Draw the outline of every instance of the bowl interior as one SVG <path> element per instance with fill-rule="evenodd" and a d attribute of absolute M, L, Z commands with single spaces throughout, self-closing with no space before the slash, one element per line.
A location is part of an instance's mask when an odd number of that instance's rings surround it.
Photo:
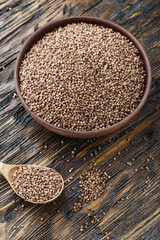
<path fill-rule="evenodd" d="M 97 18 L 89 17 L 71 17 L 67 18 L 48 23 L 48 24 L 41 28 L 31 35 L 22 48 L 17 58 L 14 74 L 15 83 L 15 87 L 20 100 L 25 108 L 32 117 L 40 124 L 50 130 L 58 134 L 70 137 L 83 138 L 89 138 L 102 136 L 113 132 L 119 129 L 130 121 L 140 110 L 146 101 L 150 90 L 151 84 L 151 68 L 149 60 L 147 55 L 144 49 L 137 39 L 130 33 L 122 27 L 110 21 Z M 139 51 L 141 57 L 144 63 L 146 74 L 146 80 L 144 93 L 140 103 L 134 111 L 129 115 L 121 121 L 109 127 L 98 130 L 88 131 L 75 131 L 63 129 L 55 126 L 46 122 L 31 111 L 28 106 L 25 102 L 22 96 L 20 91 L 19 76 L 19 71 L 22 60 L 24 56 L 29 50 L 33 44 L 43 37 L 47 33 L 53 31 L 59 27 L 63 27 L 69 24 L 74 23 L 78 23 L 82 22 L 94 24 L 106 27 L 111 28 L 115 31 L 119 32 L 126 37 L 131 40 Z"/>

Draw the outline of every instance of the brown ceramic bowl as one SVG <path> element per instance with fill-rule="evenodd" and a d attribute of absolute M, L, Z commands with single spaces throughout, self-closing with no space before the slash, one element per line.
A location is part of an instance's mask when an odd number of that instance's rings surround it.
<path fill-rule="evenodd" d="M 130 33 L 122 27 L 110 21 L 92 17 L 71 17 L 63 19 L 54 21 L 49 23 L 32 34 L 29 38 L 25 43 L 20 52 L 17 58 L 14 74 L 15 83 L 15 87 L 18 95 L 24 107 L 33 118 L 40 124 L 55 133 L 70 137 L 79 138 L 89 138 L 102 136 L 107 134 L 112 133 L 119 129 L 128 123 L 132 118 L 136 116 L 146 101 L 150 90 L 152 78 L 151 80 L 151 68 L 149 60 L 147 55 L 144 49 L 137 39 Z M 144 62 L 146 74 L 146 84 L 144 93 L 140 103 L 134 111 L 129 115 L 121 121 L 109 127 L 100 130 L 92 131 L 73 131 L 60 128 L 46 122 L 42 119 L 34 114 L 29 108 L 25 102 L 22 96 L 20 91 L 19 76 L 19 70 L 21 62 L 24 56 L 29 50 L 32 45 L 38 40 L 43 37 L 46 33 L 50 32 L 59 27 L 62 26 L 73 23 L 78 23 L 83 22 L 90 23 L 110 28 L 118 32 L 125 36 L 132 41 L 139 51 L 142 58 Z"/>

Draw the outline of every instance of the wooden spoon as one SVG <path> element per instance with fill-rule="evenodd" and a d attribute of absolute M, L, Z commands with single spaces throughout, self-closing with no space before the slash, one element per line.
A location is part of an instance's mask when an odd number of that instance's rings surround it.
<path fill-rule="evenodd" d="M 12 184 L 12 178 L 15 171 L 16 170 L 20 167 L 22 166 L 33 167 L 43 168 L 50 169 L 50 168 L 42 166 L 36 165 L 15 165 L 7 164 L 0 162 L 0 172 L 6 179 L 10 185 L 11 187 L 17 195 L 25 200 L 25 198 L 19 195 Z M 37 204 L 44 204 L 52 201 L 58 198 L 62 192 L 64 188 L 64 181 L 61 175 L 54 169 L 60 177 L 62 181 L 61 189 L 59 193 L 53 198 L 49 200 L 42 202 L 35 202 L 27 200 L 26 201 Z"/>

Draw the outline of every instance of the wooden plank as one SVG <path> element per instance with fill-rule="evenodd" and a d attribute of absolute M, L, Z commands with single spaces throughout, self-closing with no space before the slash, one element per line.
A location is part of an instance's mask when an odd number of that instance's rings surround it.
<path fill-rule="evenodd" d="M 14 194 L 2 176 L 0 176 L 0 240 L 30 239 L 63 240 L 86 239 L 90 240 L 107 239 L 106 237 L 117 240 L 126 240 L 143 239 L 160 239 L 160 229 L 159 225 L 160 217 L 160 153 L 159 149 L 160 141 L 160 135 L 159 92 L 159 79 L 160 75 L 159 66 L 159 22 L 158 1 L 144 0 L 135 1 L 129 0 L 125 1 L 107 0 L 89 0 L 85 1 L 75 0 L 61 1 L 63 0 L 49 1 L 45 0 L 37 1 L 30 0 L 26 1 L 1 0 L 0 7 L 0 24 L 1 54 L 0 61 L 1 65 L 0 78 L 0 139 L 1 161 L 8 163 L 38 164 L 53 167 L 63 175 L 65 182 L 71 175 L 74 179 L 66 185 L 62 195 L 54 204 L 40 205 L 34 205 L 26 203 Z M 91 140 L 66 138 L 52 133 L 37 124 L 23 108 L 18 98 L 12 99 L 14 93 L 13 72 L 16 57 L 25 39 L 37 29 L 52 20 L 72 15 L 89 15 L 111 20 L 123 26 L 135 35 L 141 42 L 149 55 L 153 72 L 153 82 L 150 94 L 147 102 L 139 114 L 126 127 L 115 133 L 101 138 Z M 93 161 L 100 168 L 111 176 L 107 184 L 106 190 L 102 197 L 86 205 L 76 213 L 72 212 L 73 203 L 78 201 L 79 175 L 92 168 Z M 100 222 L 91 224 L 87 215 L 89 209 L 94 210 L 94 214 L 99 216 Z M 88 228 L 82 233 L 78 230 L 86 221 L 90 222 Z M 151 187 L 145 190 L 147 177 L 151 179 Z M 75 148 L 75 158 L 71 158 L 71 151 Z M 147 159 L 150 155 L 155 158 L 148 162 Z M 68 170 L 73 167 L 74 171 L 70 174 Z M 95 150 L 98 155 L 93 155 Z M 74 192 L 71 187 L 76 188 Z M 100 233 L 98 227 L 102 228 Z M 131 166 L 126 163 L 130 162 Z M 43 146 L 47 145 L 47 149 Z M 87 160 L 83 160 L 84 156 Z"/>

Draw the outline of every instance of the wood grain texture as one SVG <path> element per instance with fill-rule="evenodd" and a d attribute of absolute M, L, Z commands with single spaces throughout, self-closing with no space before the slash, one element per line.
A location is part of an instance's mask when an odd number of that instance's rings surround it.
<path fill-rule="evenodd" d="M 159 26 L 160 22 L 159 1 L 145 0 L 89 0 L 85 1 L 75 0 L 49 0 L 24 1 L 16 0 L 0 0 L 0 7 L 0 85 L 0 145 L 1 161 L 6 163 L 21 164 L 38 164 L 53 167 L 60 172 L 66 181 L 72 175 L 74 180 L 65 185 L 64 192 L 55 204 L 41 205 L 33 205 L 23 201 L 15 195 L 4 178 L 0 175 L 0 240 L 70 240 L 81 239 L 96 240 L 109 238 L 115 240 L 139 240 L 143 237 L 147 240 L 160 240 L 160 136 L 160 115 L 159 111 L 160 99 L 160 72 L 159 68 L 160 58 L 159 50 L 160 44 L 159 38 L 160 34 Z M 114 134 L 91 140 L 66 138 L 48 131 L 36 123 L 23 108 L 18 98 L 13 99 L 14 90 L 13 73 L 16 56 L 28 36 L 49 21 L 72 15 L 82 15 L 95 16 L 110 20 L 121 25 L 134 34 L 144 47 L 150 58 L 153 74 L 153 82 L 149 97 L 147 102 L 137 117 L 124 128 Z M 112 177 L 108 182 L 106 190 L 102 197 L 86 205 L 78 212 L 72 213 L 73 203 L 78 201 L 78 183 L 80 174 L 89 169 L 94 160 L 98 167 L 107 172 Z M 94 214 L 99 215 L 100 221 L 91 225 L 82 233 L 78 230 L 88 219 L 88 209 L 94 210 Z M 145 190 L 147 177 L 151 179 L 151 187 Z M 76 147 L 75 158 L 71 157 L 71 151 Z M 151 155 L 154 159 L 147 162 L 147 158 Z M 74 171 L 70 174 L 68 170 L 73 167 Z M 91 156 L 95 149 L 98 154 Z M 132 166 L 127 165 L 127 162 L 132 162 Z M 98 228 L 102 227 L 100 234 Z M 74 192 L 71 187 L 76 188 Z M 70 160 L 69 164 L 65 160 Z M 43 222 L 39 219 L 43 217 Z M 122 154 L 117 155 L 118 151 Z M 132 157 L 136 160 L 131 161 Z M 105 211 L 106 215 L 101 214 Z M 47 149 L 43 146 L 47 145 Z M 83 160 L 84 156 L 87 160 Z"/>

